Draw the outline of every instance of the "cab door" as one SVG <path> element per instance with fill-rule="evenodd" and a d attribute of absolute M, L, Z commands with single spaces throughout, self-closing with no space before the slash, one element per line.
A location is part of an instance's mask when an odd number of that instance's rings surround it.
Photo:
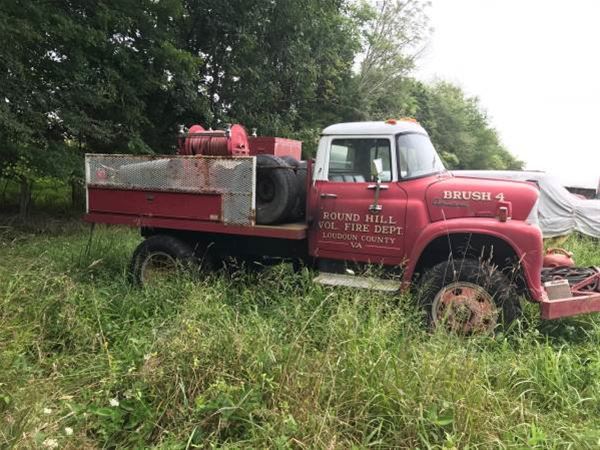
<path fill-rule="evenodd" d="M 397 182 L 397 169 L 394 139 L 388 136 L 330 136 L 322 141 L 328 148 L 324 159 L 315 174 L 313 193 L 315 205 L 311 230 L 311 255 L 320 258 L 348 260 L 390 265 L 402 264 L 404 257 L 404 236 L 405 216 L 407 197 L 405 192 Z M 381 159 L 383 164 L 378 200 L 376 199 L 377 181 L 371 170 L 373 159 Z"/>

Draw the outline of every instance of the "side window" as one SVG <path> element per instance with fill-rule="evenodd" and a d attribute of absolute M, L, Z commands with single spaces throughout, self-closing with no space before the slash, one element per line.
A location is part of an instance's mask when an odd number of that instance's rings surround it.
<path fill-rule="evenodd" d="M 374 159 L 382 159 L 384 171 L 384 174 L 381 181 L 387 182 L 392 180 L 390 141 L 386 139 L 376 138 L 348 138 L 346 139 L 334 139 L 331 145 L 328 172 L 328 179 L 331 181 L 344 182 L 362 182 L 373 181 L 371 174 L 371 164 Z"/>
<path fill-rule="evenodd" d="M 333 169 L 333 171 L 341 173 L 352 172 L 354 168 L 355 150 L 352 146 L 342 145 L 334 142 L 331 147 L 330 158 L 330 173 Z"/>

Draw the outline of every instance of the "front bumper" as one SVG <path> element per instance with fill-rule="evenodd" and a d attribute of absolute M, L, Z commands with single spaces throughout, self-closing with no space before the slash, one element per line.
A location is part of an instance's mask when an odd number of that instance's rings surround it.
<path fill-rule="evenodd" d="M 553 300 L 548 299 L 547 296 L 540 302 L 540 308 L 541 318 L 545 320 L 549 320 L 573 316 L 595 312 L 600 312 L 600 292 L 590 290 L 590 288 L 597 289 L 600 284 L 600 268 L 596 268 L 596 273 L 571 287 L 572 296 Z"/>

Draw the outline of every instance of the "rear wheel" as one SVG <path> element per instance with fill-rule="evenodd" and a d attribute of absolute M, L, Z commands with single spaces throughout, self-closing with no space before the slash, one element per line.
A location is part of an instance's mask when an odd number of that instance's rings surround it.
<path fill-rule="evenodd" d="M 130 275 L 134 283 L 141 286 L 152 286 L 171 279 L 182 274 L 197 276 L 204 271 L 212 270 L 213 263 L 209 255 L 201 255 L 188 244 L 180 239 L 166 235 L 156 235 L 148 238 L 139 244 L 133 254 L 130 266 Z"/>
<path fill-rule="evenodd" d="M 435 266 L 424 274 L 420 283 L 417 295 L 427 315 L 428 322 L 433 329 L 441 327 L 461 335 L 468 335 L 492 333 L 498 328 L 507 328 L 521 313 L 520 303 L 515 287 L 500 270 L 488 264 L 475 260 L 467 259 L 460 261 L 446 261 Z"/>

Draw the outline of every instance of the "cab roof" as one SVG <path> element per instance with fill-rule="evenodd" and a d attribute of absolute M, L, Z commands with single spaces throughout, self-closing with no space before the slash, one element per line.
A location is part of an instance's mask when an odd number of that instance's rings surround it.
<path fill-rule="evenodd" d="M 418 122 L 411 120 L 389 120 L 386 121 L 351 122 L 335 124 L 327 127 L 323 130 L 322 135 L 394 135 L 399 133 L 412 132 L 427 134 L 423 128 Z"/>

